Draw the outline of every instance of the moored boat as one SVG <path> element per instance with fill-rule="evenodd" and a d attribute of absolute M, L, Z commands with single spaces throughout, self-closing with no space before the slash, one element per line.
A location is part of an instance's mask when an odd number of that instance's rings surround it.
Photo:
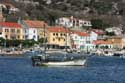
<path fill-rule="evenodd" d="M 56 53 L 52 54 L 43 54 L 35 56 L 32 57 L 32 62 L 34 66 L 38 65 L 39 66 L 80 66 L 85 65 L 86 59 L 86 57 L 82 55 L 76 54 L 68 54 L 70 53 L 64 54 L 59 53 Z"/>

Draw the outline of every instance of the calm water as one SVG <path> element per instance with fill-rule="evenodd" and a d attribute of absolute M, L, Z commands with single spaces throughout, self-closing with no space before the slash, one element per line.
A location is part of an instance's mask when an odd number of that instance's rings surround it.
<path fill-rule="evenodd" d="M 90 57 L 87 62 L 87 66 L 85 67 L 34 67 L 31 65 L 31 61 L 29 58 L 17 57 L 19 58 L 5 57 L 0 57 L 0 83 L 125 83 L 125 59 L 106 57 L 102 57 L 92 56 L 94 57 Z"/>

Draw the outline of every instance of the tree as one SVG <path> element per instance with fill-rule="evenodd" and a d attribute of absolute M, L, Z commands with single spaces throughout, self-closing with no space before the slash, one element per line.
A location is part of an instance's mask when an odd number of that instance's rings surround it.
<path fill-rule="evenodd" d="M 113 32 L 106 32 L 106 35 L 111 36 L 115 36 L 115 33 Z"/>
<path fill-rule="evenodd" d="M 29 40 L 24 40 L 22 41 L 22 45 L 25 47 L 31 47 L 35 45 L 36 44 L 38 43 L 36 41 L 32 39 L 27 39 Z"/>
<path fill-rule="evenodd" d="M 0 46 L 4 46 L 5 38 L 4 40 L 1 36 L 0 38 Z"/>
<path fill-rule="evenodd" d="M 99 19 L 93 19 L 91 20 L 92 28 L 99 29 L 105 29 L 105 28 L 110 26 L 110 25 L 106 23 L 105 24 L 103 20 Z"/>

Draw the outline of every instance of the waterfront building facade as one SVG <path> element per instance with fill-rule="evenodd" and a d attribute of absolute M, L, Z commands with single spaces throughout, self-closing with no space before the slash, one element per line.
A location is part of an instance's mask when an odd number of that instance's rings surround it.
<path fill-rule="evenodd" d="M 108 40 L 104 41 L 106 40 L 97 40 L 93 41 L 93 43 L 94 44 L 96 49 L 113 49 L 113 43 L 110 41 L 106 41 Z"/>
<path fill-rule="evenodd" d="M 74 28 L 88 27 L 91 27 L 92 26 L 90 21 L 81 19 L 75 18 L 72 16 L 70 17 L 62 17 L 57 19 L 56 22 L 57 25 L 60 25 L 65 27 Z"/>
<path fill-rule="evenodd" d="M 2 36 L 4 39 L 15 40 L 23 40 L 23 30 L 19 24 L 11 22 L 4 22 L 0 23 L 0 24 L 2 27 Z"/>
<path fill-rule="evenodd" d="M 64 49 L 66 47 L 70 48 L 71 46 L 71 42 L 70 31 L 68 29 L 61 26 L 50 26 L 52 27 L 48 28 L 48 39 L 47 37 L 48 41 L 48 44 L 52 46 L 57 46 L 59 48 Z"/>
<path fill-rule="evenodd" d="M 87 45 L 86 45 L 88 42 L 89 34 L 85 33 L 87 32 L 76 31 L 72 31 L 71 35 L 73 42 L 73 47 L 75 47 L 75 49 L 82 50 L 86 50 L 87 46 L 86 48 Z"/>
<path fill-rule="evenodd" d="M 33 20 L 21 20 L 19 19 L 18 21 L 19 25 L 20 23 L 23 28 L 24 34 L 24 38 L 27 39 L 35 39 L 33 40 L 37 41 L 42 38 L 47 38 L 47 28 L 50 26 L 46 25 L 48 24 L 43 21 Z"/>
<path fill-rule="evenodd" d="M 29 29 L 29 37 L 32 38 L 32 34 L 37 42 L 39 39 L 41 39 L 41 38 L 47 38 L 47 28 L 48 28 L 48 26 L 47 23 L 45 23 L 44 21 L 37 21 L 37 20 L 33 21 L 32 20 L 24 20 L 24 23 L 28 26 Z M 34 34 L 34 35 L 33 34 Z"/>
<path fill-rule="evenodd" d="M 107 37 L 107 41 L 114 43 L 113 44 L 113 48 L 116 49 L 122 49 L 123 48 L 123 44 L 122 41 L 123 43 L 123 38 L 120 36 L 110 36 L 112 37 Z"/>

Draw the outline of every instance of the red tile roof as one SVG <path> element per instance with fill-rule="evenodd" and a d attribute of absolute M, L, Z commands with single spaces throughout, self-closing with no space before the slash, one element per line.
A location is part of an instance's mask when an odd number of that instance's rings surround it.
<path fill-rule="evenodd" d="M 93 44 L 99 45 L 100 44 L 111 44 L 113 43 L 109 41 L 99 40 L 95 40 L 94 42 L 93 40 Z"/>
<path fill-rule="evenodd" d="M 106 33 L 102 30 L 98 29 L 93 29 L 91 30 L 99 35 L 102 35 Z"/>
<path fill-rule="evenodd" d="M 69 30 L 65 30 L 67 29 L 62 26 L 51 26 L 48 30 L 48 31 L 53 32 L 63 32 L 64 33 L 69 32 L 67 33 L 71 32 Z"/>
<path fill-rule="evenodd" d="M 43 21 L 36 21 L 28 20 L 24 20 L 24 21 L 27 25 L 29 28 L 42 28 L 48 26 L 47 23 L 46 23 Z"/>
<path fill-rule="evenodd" d="M 80 36 L 89 36 L 89 34 L 85 32 L 78 31 L 74 31 L 72 32 Z"/>
<path fill-rule="evenodd" d="M 0 25 L 4 27 L 8 27 L 15 28 L 21 28 L 21 25 L 17 24 L 19 23 L 9 22 L 1 22 Z"/>

